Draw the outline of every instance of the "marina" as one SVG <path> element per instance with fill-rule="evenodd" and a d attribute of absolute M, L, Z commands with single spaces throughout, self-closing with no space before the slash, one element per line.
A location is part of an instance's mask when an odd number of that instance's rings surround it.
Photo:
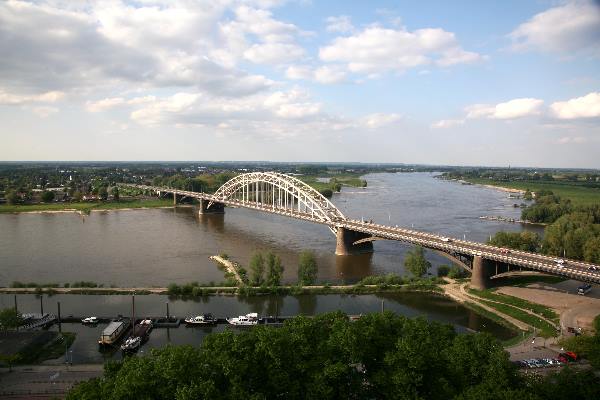
<path fill-rule="evenodd" d="M 502 340 L 515 336 L 512 331 L 443 296 L 433 294 L 408 292 L 376 295 L 316 295 L 310 294 L 282 296 L 270 295 L 248 297 L 216 296 L 184 300 L 162 295 L 135 295 L 137 323 L 149 318 L 154 325 L 147 341 L 137 350 L 137 355 L 143 355 L 151 349 L 163 347 L 167 344 L 199 346 L 207 335 L 239 328 L 229 325 L 227 318 L 255 313 L 260 317 L 258 325 L 279 325 L 292 316 L 302 315 L 307 317 L 339 310 L 354 319 L 368 313 L 381 312 L 383 301 L 385 310 L 409 317 L 420 317 L 452 325 L 456 331 L 463 333 L 478 331 L 488 332 Z M 61 319 L 47 328 L 51 331 L 73 332 L 77 336 L 69 349 L 69 357 L 74 364 L 100 363 L 110 360 L 120 360 L 123 356 L 120 346 L 131 331 L 131 326 L 115 345 L 106 346 L 99 352 L 98 339 L 111 320 L 132 314 L 132 295 L 91 295 L 57 294 L 52 296 L 43 295 L 44 309 L 58 316 L 58 303 L 61 303 Z M 40 308 L 40 297 L 33 294 L 18 294 L 17 299 L 19 312 L 32 313 Z M 211 313 L 216 323 L 205 326 L 186 325 L 184 320 L 188 315 L 193 317 Z M 14 307 L 14 295 L 0 294 L 0 308 Z M 83 324 L 82 319 L 95 315 L 98 322 L 93 324 Z M 64 356 L 48 361 L 44 364 L 64 364 Z"/>

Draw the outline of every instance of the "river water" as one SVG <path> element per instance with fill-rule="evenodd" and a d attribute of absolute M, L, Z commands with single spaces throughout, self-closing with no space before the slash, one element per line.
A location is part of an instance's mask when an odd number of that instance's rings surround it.
<path fill-rule="evenodd" d="M 373 254 L 341 257 L 334 256 L 335 238 L 325 226 L 249 210 L 228 208 L 224 215 L 197 216 L 189 206 L 172 209 L 130 210 L 92 212 L 88 217 L 70 213 L 19 214 L 0 215 L 0 286 L 6 286 L 14 281 L 61 284 L 83 280 L 118 286 L 165 286 L 169 283 L 222 281 L 223 274 L 208 257 L 223 252 L 245 266 L 254 250 L 271 250 L 281 257 L 285 267 L 284 281 L 295 282 L 299 252 L 307 249 L 315 252 L 319 267 L 318 280 L 334 282 L 352 282 L 370 274 L 403 273 L 403 258 L 411 246 L 397 242 L 375 241 Z M 478 219 L 482 215 L 496 215 L 511 218 L 518 218 L 521 210 L 512 206 L 517 200 L 498 190 L 435 179 L 431 173 L 367 174 L 368 188 L 345 188 L 331 199 L 345 215 L 482 242 L 499 230 L 516 231 L 523 229 L 520 225 Z M 185 301 L 157 295 L 138 296 L 135 303 L 141 317 L 166 315 L 165 303 L 170 302 L 171 314 L 183 317 L 209 311 L 219 318 L 254 312 L 264 315 L 311 315 L 334 310 L 355 314 L 378 311 L 384 299 L 386 308 L 407 316 L 422 315 L 429 319 L 453 324 L 460 332 L 469 329 L 489 332 L 502 339 L 511 337 L 510 331 L 446 298 L 422 293 L 401 293 L 390 295 L 340 295 L 264 296 L 245 298 L 217 296 Z M 94 315 L 104 316 L 129 315 L 132 303 L 129 296 L 56 295 L 43 298 L 46 312 L 56 312 L 60 300 L 63 315 L 85 316 Z M 72 348 L 74 362 L 99 362 L 106 358 L 120 358 L 120 352 L 98 353 L 96 343 L 103 326 L 87 327 L 77 324 L 63 324 L 63 329 L 79 334 Z M 196 329 L 192 328 L 156 329 L 143 350 L 168 344 L 198 344 L 206 334 L 226 329 L 223 325 L 214 328 Z M 17 295 L 20 312 L 40 312 L 39 297 L 32 295 Z M 434 268 L 449 261 L 434 253 L 426 253 Z M 14 296 L 3 294 L 0 298 L 0 308 L 13 307 Z"/>
<path fill-rule="evenodd" d="M 285 282 L 295 282 L 299 252 L 309 249 L 315 252 L 319 267 L 318 280 L 334 282 L 353 282 L 367 275 L 394 272 L 403 274 L 403 257 L 412 246 L 392 241 L 375 241 L 373 254 L 341 257 L 334 255 L 335 237 L 325 226 L 249 210 L 227 208 L 225 215 L 197 216 L 189 206 L 172 209 L 131 210 L 92 212 L 88 217 L 70 213 L 18 214 L 0 215 L 0 285 L 8 285 L 14 281 L 45 283 L 63 283 L 83 280 L 118 286 L 165 286 L 171 283 L 222 281 L 223 274 L 208 257 L 225 251 L 233 260 L 246 266 L 254 250 L 271 250 L 283 259 Z M 521 200 L 509 199 L 507 193 L 492 189 L 436 179 L 429 173 L 367 174 L 368 188 L 343 188 L 342 193 L 334 195 L 332 200 L 346 216 L 417 229 L 470 240 L 483 241 L 499 230 L 522 230 L 521 225 L 480 220 L 479 215 L 495 215 L 518 218 L 521 210 L 511 205 Z M 427 254 L 434 266 L 449 263 L 447 259 L 434 253 Z"/>

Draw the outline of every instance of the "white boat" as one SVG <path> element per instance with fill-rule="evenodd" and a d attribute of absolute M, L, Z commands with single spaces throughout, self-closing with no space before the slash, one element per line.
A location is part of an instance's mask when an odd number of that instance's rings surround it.
<path fill-rule="evenodd" d="M 258 324 L 258 314 L 256 313 L 252 313 L 242 316 L 234 317 L 226 319 L 228 323 L 235 326 L 253 326 Z"/>
<path fill-rule="evenodd" d="M 212 314 L 208 313 L 208 314 L 199 315 L 194 317 L 189 317 L 185 319 L 185 323 L 188 325 L 212 325 L 216 323 L 216 319 L 214 318 Z"/>
<path fill-rule="evenodd" d="M 82 323 L 85 324 L 96 324 L 99 322 L 97 317 L 93 316 L 91 317 L 87 317 L 81 320 Z"/>
<path fill-rule="evenodd" d="M 137 351 L 141 345 L 142 339 L 140 336 L 132 336 L 127 339 L 121 346 L 121 350 L 131 352 Z"/>

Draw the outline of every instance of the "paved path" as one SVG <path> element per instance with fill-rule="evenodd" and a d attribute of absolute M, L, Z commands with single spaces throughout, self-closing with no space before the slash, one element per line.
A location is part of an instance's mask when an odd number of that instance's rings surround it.
<path fill-rule="evenodd" d="M 447 279 L 448 283 L 449 284 L 441 286 L 444 288 L 446 294 L 455 300 L 461 303 L 467 302 L 471 302 L 476 304 L 487 311 L 497 315 L 504 319 L 523 331 L 527 331 L 531 329 L 531 327 L 523 322 L 499 311 L 487 305 L 480 302 L 480 298 L 470 295 L 465 289 L 466 283 L 458 283 L 452 279 Z"/>
<path fill-rule="evenodd" d="M 64 366 L 66 365 L 56 366 L 39 365 L 33 366 L 22 366 L 14 367 L 11 372 L 6 368 L 0 368 L 0 398 L 5 399 L 47 399 L 59 397 L 63 397 L 66 392 L 78 382 L 90 379 L 102 375 L 103 371 L 103 364 L 80 364 L 82 365 Z"/>

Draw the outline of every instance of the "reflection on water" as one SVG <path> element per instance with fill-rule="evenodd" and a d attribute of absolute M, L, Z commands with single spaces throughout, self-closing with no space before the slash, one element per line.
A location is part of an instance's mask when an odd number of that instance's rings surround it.
<path fill-rule="evenodd" d="M 408 292 L 378 295 L 319 295 L 239 297 L 229 296 L 212 296 L 186 301 L 159 295 L 135 296 L 136 314 L 140 317 L 156 317 L 165 316 L 168 302 L 170 314 L 183 318 L 187 316 L 208 312 L 220 318 L 243 315 L 253 311 L 262 316 L 277 315 L 283 316 L 310 315 L 339 310 L 351 315 L 356 315 L 380 311 L 383 301 L 385 309 L 409 317 L 423 316 L 428 319 L 453 324 L 458 332 L 475 331 L 486 331 L 501 339 L 507 339 L 513 335 L 509 330 L 484 317 L 478 316 L 463 306 L 444 297 L 432 294 Z M 114 317 L 118 315 L 131 315 L 131 296 L 123 295 L 43 295 L 44 312 L 57 313 L 57 303 L 60 302 L 62 316 L 84 317 L 93 315 L 101 317 Z M 76 323 L 62 323 L 63 331 L 77 332 L 77 338 L 71 347 L 74 363 L 101 362 L 107 359 L 119 359 L 122 353 L 116 349 L 99 353 L 97 342 L 104 325 L 86 326 Z M 225 325 L 204 328 L 186 327 L 182 325 L 178 328 L 158 328 L 153 330 L 148 341 L 143 347 L 144 353 L 153 348 L 160 347 L 168 343 L 198 345 L 207 334 L 230 329 Z M 19 312 L 40 312 L 39 295 L 16 295 Z M 0 308 L 13 307 L 14 295 L 1 294 L 0 299 Z M 50 329 L 58 330 L 56 325 Z"/>
<path fill-rule="evenodd" d="M 373 254 L 353 256 L 334 256 L 335 238 L 325 226 L 245 209 L 228 208 L 224 215 L 198 215 L 190 208 L 169 209 L 93 212 L 85 218 L 73 213 L 0 215 L 0 285 L 7 285 L 14 281 L 34 281 L 40 283 L 63 283 L 83 280 L 118 286 L 165 286 L 171 282 L 183 283 L 193 281 L 206 282 L 223 280 L 223 273 L 207 257 L 223 252 L 247 267 L 252 251 L 272 251 L 280 255 L 285 268 L 284 281 L 296 282 L 299 252 L 308 249 L 315 252 L 319 267 L 318 280 L 353 282 L 367 275 L 392 272 L 403 273 L 403 258 L 410 245 L 391 241 L 375 241 Z M 368 188 L 344 188 L 343 193 L 334 195 L 332 201 L 349 217 L 371 219 L 377 222 L 409 227 L 482 242 L 498 230 L 520 230 L 520 225 L 480 220 L 479 215 L 498 215 L 517 218 L 521 210 L 511 207 L 515 200 L 496 190 L 434 179 L 429 173 L 373 174 L 367 176 Z M 436 253 L 427 253 L 434 266 L 449 262 Z"/>

